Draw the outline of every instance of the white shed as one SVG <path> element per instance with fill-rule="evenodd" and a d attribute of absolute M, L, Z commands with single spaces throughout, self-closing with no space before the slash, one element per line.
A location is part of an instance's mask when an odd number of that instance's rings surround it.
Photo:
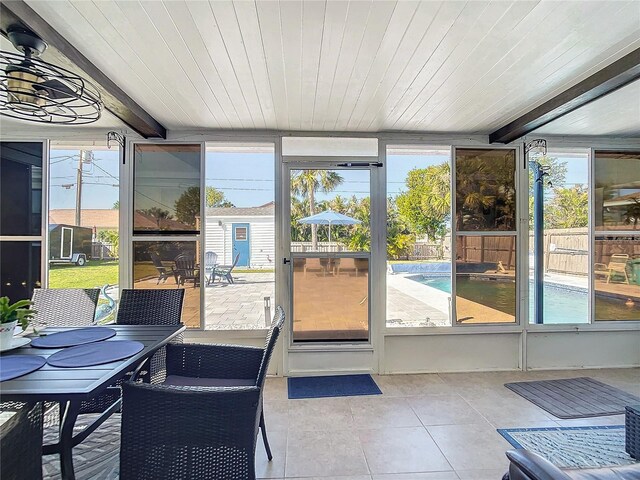
<path fill-rule="evenodd" d="M 215 252 L 218 256 L 218 264 L 231 265 L 236 255 L 240 254 L 237 268 L 246 268 L 265 269 L 274 268 L 275 256 L 275 214 L 274 201 L 257 207 L 218 207 L 206 209 L 205 238 L 205 252 Z"/>

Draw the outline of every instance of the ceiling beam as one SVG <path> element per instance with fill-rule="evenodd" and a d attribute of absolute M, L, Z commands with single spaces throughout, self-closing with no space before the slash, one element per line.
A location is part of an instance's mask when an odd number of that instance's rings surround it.
<path fill-rule="evenodd" d="M 0 2 L 0 27 L 2 35 L 6 36 L 7 28 L 12 25 L 19 25 L 30 30 L 41 38 L 49 45 L 42 57 L 43 60 L 71 71 L 88 79 L 94 83 L 100 93 L 105 108 L 144 138 L 166 138 L 166 129 L 130 97 L 105 74 L 79 51 L 57 31 L 22 0 L 14 0 Z"/>
<path fill-rule="evenodd" d="M 640 78 L 640 48 L 628 54 L 539 106 L 506 125 L 489 134 L 489 143 L 509 143 L 532 132 L 538 128 L 614 91 Z"/>

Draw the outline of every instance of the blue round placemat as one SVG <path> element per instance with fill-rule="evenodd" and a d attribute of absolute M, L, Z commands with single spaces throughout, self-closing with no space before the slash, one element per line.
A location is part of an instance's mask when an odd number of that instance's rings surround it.
<path fill-rule="evenodd" d="M 87 327 L 41 336 L 32 340 L 31 346 L 37 348 L 62 348 L 69 347 L 102 341 L 112 337 L 116 335 L 116 330 L 103 327 Z"/>
<path fill-rule="evenodd" d="M 122 340 L 120 341 L 114 341 L 94 343 L 67 348 L 56 353 L 48 357 L 47 362 L 51 366 L 64 368 L 85 367 L 104 364 L 128 358 L 143 350 L 144 346 L 142 343 L 135 341 Z"/>
<path fill-rule="evenodd" d="M 37 370 L 45 365 L 46 361 L 44 357 L 33 355 L 12 355 L 8 356 L 0 356 L 0 382 L 13 379 L 27 374 Z"/>

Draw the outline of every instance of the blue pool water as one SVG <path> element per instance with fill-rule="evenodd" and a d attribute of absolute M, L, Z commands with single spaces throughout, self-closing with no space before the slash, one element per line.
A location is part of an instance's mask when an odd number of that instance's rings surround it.
<path fill-rule="evenodd" d="M 553 324 L 562 323 L 588 323 L 588 298 L 586 290 L 574 288 L 565 288 L 546 283 L 544 287 L 544 315 L 545 323 Z M 467 299 L 515 316 L 515 283 L 508 281 L 494 281 L 471 279 L 467 277 L 460 277 L 457 281 L 457 295 Z M 451 290 L 451 279 L 447 276 L 436 276 L 412 275 L 407 278 L 450 294 Z M 530 302 L 530 319 L 533 319 L 533 302 Z M 531 296 L 533 298 L 533 282 L 530 282 Z M 619 308 L 625 309 L 624 305 L 620 305 Z"/>

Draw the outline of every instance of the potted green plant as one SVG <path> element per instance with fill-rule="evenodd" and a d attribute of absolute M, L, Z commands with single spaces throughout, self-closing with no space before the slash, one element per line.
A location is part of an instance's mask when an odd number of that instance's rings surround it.
<path fill-rule="evenodd" d="M 23 330 L 27 328 L 36 311 L 30 308 L 34 304 L 29 300 L 20 300 L 12 304 L 8 297 L 0 297 L 0 350 L 5 350 L 11 346 L 16 325 L 20 323 Z"/>

